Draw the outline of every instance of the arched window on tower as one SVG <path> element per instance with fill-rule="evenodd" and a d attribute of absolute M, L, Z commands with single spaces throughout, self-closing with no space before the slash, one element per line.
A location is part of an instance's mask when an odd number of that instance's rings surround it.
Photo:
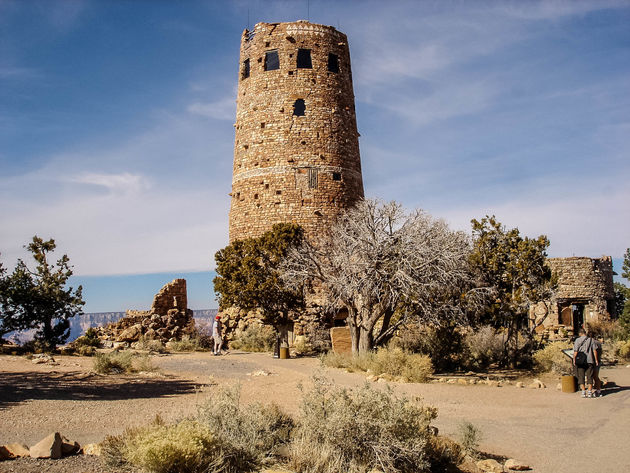
<path fill-rule="evenodd" d="M 296 116 L 304 116 L 305 114 L 305 110 L 306 108 L 304 99 L 297 99 L 294 104 L 293 109 L 293 115 Z"/>

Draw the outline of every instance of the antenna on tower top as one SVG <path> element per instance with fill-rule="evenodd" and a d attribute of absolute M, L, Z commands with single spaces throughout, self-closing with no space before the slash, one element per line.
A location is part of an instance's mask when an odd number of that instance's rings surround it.
<path fill-rule="evenodd" d="M 310 23 L 310 0 L 307 0 L 307 19 Z"/>
<path fill-rule="evenodd" d="M 250 28 L 250 10 L 248 6 L 247 13 L 247 30 L 251 29 Z"/>

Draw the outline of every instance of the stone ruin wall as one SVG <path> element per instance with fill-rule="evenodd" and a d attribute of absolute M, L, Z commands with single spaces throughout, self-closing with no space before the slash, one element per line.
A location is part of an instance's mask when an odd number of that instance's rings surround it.
<path fill-rule="evenodd" d="M 549 308 L 547 317 L 543 325 L 548 328 L 556 327 L 562 325 L 560 309 L 563 304 L 579 303 L 584 305 L 584 323 L 610 319 L 609 303 L 614 297 L 612 258 L 608 255 L 600 258 L 577 257 L 559 258 L 549 258 L 548 262 L 552 270 L 558 277 L 558 284 L 555 296 L 548 304 Z M 542 304 L 532 309 L 532 317 L 539 317 L 544 316 L 545 310 Z"/>
<path fill-rule="evenodd" d="M 187 288 L 185 279 L 175 279 L 171 282 L 166 284 L 154 297 L 151 309 L 147 311 L 137 310 L 127 310 L 125 317 L 116 322 L 97 328 L 98 333 L 105 346 L 112 346 L 127 345 L 138 341 L 142 338 L 149 340 L 158 340 L 164 343 L 193 335 L 195 331 L 193 312 L 187 308 Z"/>
<path fill-rule="evenodd" d="M 293 222 L 302 226 L 307 237 L 315 239 L 329 227 L 339 213 L 364 196 L 348 43 L 346 36 L 332 27 L 299 21 L 291 23 L 258 23 L 251 32 L 245 29 L 241 41 L 233 172 L 229 229 L 231 241 L 261 235 L 276 223 Z M 298 68 L 298 49 L 310 50 L 311 68 Z M 279 68 L 265 71 L 268 54 L 277 53 Z M 329 71 L 329 57 L 332 53 L 337 58 L 338 72 Z M 295 115 L 295 105 L 298 100 L 304 100 L 304 116 Z"/>

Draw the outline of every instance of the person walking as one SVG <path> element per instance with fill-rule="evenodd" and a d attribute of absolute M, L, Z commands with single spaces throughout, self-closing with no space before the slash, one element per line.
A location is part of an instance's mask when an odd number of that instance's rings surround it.
<path fill-rule="evenodd" d="M 584 328 L 580 328 L 579 336 L 574 343 L 573 364 L 581 391 L 582 398 L 589 398 L 593 397 L 593 368 L 595 364 L 593 345 L 593 339 L 589 336 Z M 585 390 L 585 384 L 588 389 L 588 391 Z"/>
<path fill-rule="evenodd" d="M 222 344 L 223 342 L 222 337 L 223 329 L 221 319 L 221 317 L 218 313 L 214 320 L 212 335 L 213 333 L 214 347 L 213 352 L 215 356 L 222 354 Z"/>

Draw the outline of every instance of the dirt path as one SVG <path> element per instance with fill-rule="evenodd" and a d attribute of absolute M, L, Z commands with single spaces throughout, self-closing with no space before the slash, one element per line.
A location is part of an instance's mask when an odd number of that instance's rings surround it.
<path fill-rule="evenodd" d="M 321 369 L 318 360 L 309 358 L 278 360 L 267 354 L 232 353 L 221 357 L 214 357 L 205 352 L 154 357 L 154 361 L 161 369 L 160 375 L 116 376 L 101 376 L 91 373 L 92 359 L 72 357 L 57 357 L 58 365 L 35 365 L 21 357 L 0 356 L 0 444 L 18 441 L 32 444 L 51 432 L 57 431 L 84 444 L 102 440 L 105 435 L 119 433 L 129 426 L 146 424 L 158 413 L 168 421 L 194 412 L 196 404 L 211 399 L 215 384 L 241 382 L 243 401 L 276 402 L 290 412 L 297 412 L 301 395 L 299 384 L 308 385 L 312 374 Z M 456 437 L 457 427 L 464 420 L 472 422 L 483 431 L 482 450 L 526 461 L 540 473 L 570 473 L 594 470 L 613 473 L 630 471 L 630 451 L 625 447 L 630 433 L 630 367 L 602 368 L 602 375 L 622 386 L 599 399 L 584 399 L 557 391 L 553 382 L 548 389 L 535 390 L 512 387 L 466 386 L 447 384 L 411 384 L 389 383 L 398 393 L 423 397 L 426 403 L 437 407 L 440 413 L 436 423 L 442 433 Z M 357 386 L 365 382 L 364 376 L 337 370 L 326 370 L 326 375 L 342 386 Z M 268 375 L 255 375 L 264 370 Z"/>

